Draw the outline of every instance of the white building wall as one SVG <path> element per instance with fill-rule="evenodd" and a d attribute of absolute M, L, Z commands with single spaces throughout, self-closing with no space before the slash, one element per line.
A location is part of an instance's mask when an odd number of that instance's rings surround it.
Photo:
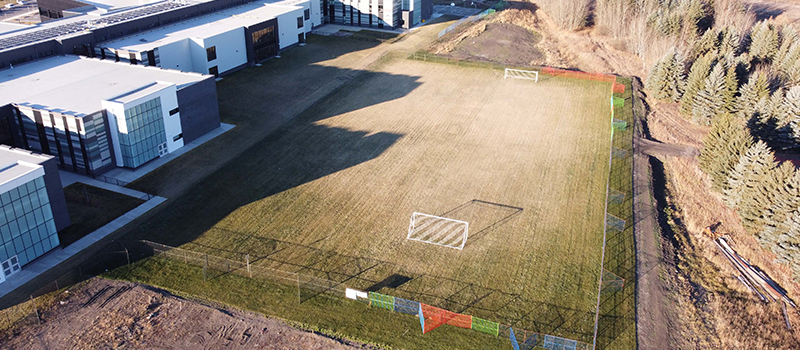
<path fill-rule="evenodd" d="M 244 27 L 240 27 L 230 31 L 211 37 L 203 39 L 203 55 L 201 61 L 206 61 L 204 71 L 196 70 L 194 71 L 203 74 L 209 74 L 208 68 L 216 66 L 221 74 L 247 63 L 247 56 Z M 216 50 L 216 59 L 208 62 L 205 50 L 213 46 Z"/>
<path fill-rule="evenodd" d="M 279 43 L 279 49 L 284 49 L 290 46 L 298 43 L 298 33 L 306 33 L 306 27 L 305 20 L 303 28 L 297 28 L 297 17 L 304 17 L 303 7 L 296 7 L 292 6 L 296 9 L 278 16 L 277 18 L 279 35 L 278 39 Z M 310 30 L 310 25 L 308 29 Z"/>
<path fill-rule="evenodd" d="M 153 99 L 160 97 L 164 127 L 166 137 L 167 151 L 171 153 L 185 145 L 182 137 L 175 142 L 174 137 L 182 133 L 179 112 L 173 115 L 169 115 L 169 111 L 178 108 L 177 91 L 175 84 L 171 84 L 159 90 L 147 95 L 122 103 L 111 101 L 102 101 L 101 104 L 106 111 L 109 123 L 109 130 L 114 147 L 114 156 L 115 164 L 120 167 L 124 167 L 120 146 L 118 133 L 128 133 L 124 112 L 128 109 Z"/>
<path fill-rule="evenodd" d="M 312 28 L 321 25 L 323 22 L 323 12 L 321 8 L 321 1 L 316 0 L 306 1 L 304 6 L 310 6 L 310 21 L 309 19 L 310 25 L 306 28 L 306 33 L 311 32 Z"/>
<path fill-rule="evenodd" d="M 113 146 L 113 160 L 116 166 L 123 167 L 124 165 L 120 148 L 120 142 L 118 132 L 119 134 L 121 125 L 123 132 L 127 132 L 126 128 L 124 110 L 125 112 L 124 105 L 121 103 L 109 101 L 102 101 L 101 106 L 106 110 L 108 122 L 108 130 L 110 134 Z"/>
<path fill-rule="evenodd" d="M 189 47 L 190 44 L 188 39 L 175 42 L 162 46 L 158 46 L 158 53 L 160 62 L 159 67 L 166 69 L 171 69 L 189 72 L 195 71 L 193 66 L 191 49 Z"/>
<path fill-rule="evenodd" d="M 192 38 L 188 39 L 189 44 L 189 49 L 193 68 L 192 72 L 198 72 L 202 74 L 208 74 L 208 69 L 206 54 L 205 45 L 202 38 Z"/>

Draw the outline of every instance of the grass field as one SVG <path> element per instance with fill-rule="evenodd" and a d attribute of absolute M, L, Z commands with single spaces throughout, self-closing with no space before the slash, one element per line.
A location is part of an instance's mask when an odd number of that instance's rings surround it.
<path fill-rule="evenodd" d="M 134 232 L 134 237 L 235 258 L 247 254 L 257 264 L 324 277 L 360 289 L 379 288 L 395 274 L 411 280 L 395 288 L 382 287 L 378 291 L 536 331 L 591 342 L 598 282 L 609 149 L 608 84 L 566 79 L 543 79 L 538 83 L 502 79 L 502 71 L 466 68 L 389 58 L 372 67 L 206 179 L 193 191 Z M 442 215 L 470 222 L 470 237 L 463 252 L 404 239 L 412 211 Z"/>

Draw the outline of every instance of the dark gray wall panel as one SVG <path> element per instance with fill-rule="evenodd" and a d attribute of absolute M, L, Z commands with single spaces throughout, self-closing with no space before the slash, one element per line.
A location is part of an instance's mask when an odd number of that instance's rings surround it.
<path fill-rule="evenodd" d="M 58 170 L 57 162 L 55 158 L 52 158 L 42 163 L 45 173 L 44 179 L 50 203 L 52 209 L 57 231 L 60 231 L 71 224 L 63 189 Z"/>
<path fill-rule="evenodd" d="M 180 112 L 181 124 L 184 144 L 188 143 L 209 132 L 219 127 L 220 123 L 219 108 L 217 98 L 215 77 L 211 76 L 206 79 L 190 86 L 185 87 L 177 91 L 177 95 Z"/>

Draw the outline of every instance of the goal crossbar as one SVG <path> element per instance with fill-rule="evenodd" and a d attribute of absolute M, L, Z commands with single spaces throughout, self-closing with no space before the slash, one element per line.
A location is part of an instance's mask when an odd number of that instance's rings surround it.
<path fill-rule="evenodd" d="M 432 215 L 422 213 L 414 212 L 411 217 L 408 232 L 407 239 L 448 247 L 460 250 L 462 250 L 468 237 L 468 222 Z"/>
<path fill-rule="evenodd" d="M 529 80 L 533 80 L 538 83 L 538 71 L 519 70 L 517 69 L 505 68 L 504 79 L 508 78 L 512 78 Z"/>

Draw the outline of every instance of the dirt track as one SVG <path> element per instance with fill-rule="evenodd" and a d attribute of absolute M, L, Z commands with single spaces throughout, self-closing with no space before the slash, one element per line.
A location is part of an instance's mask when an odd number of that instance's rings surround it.
<path fill-rule="evenodd" d="M 83 286 L 69 290 L 52 309 L 43 313 L 43 323 L 16 329 L 13 333 L 0 334 L 0 343 L 3 349 L 113 349 L 117 348 L 158 349 L 303 349 L 365 349 L 364 345 L 330 338 L 291 327 L 280 321 L 254 314 L 217 308 L 181 298 L 159 289 L 127 282 L 95 279 Z"/>

